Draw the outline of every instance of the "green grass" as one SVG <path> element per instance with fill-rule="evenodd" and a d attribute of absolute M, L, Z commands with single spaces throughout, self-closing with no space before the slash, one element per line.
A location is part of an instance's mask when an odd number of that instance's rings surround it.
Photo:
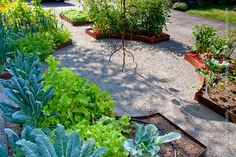
<path fill-rule="evenodd" d="M 225 21 L 226 17 L 226 13 L 225 12 L 226 8 L 228 8 L 228 12 L 229 16 L 228 15 L 229 21 L 229 23 L 235 23 L 236 25 L 236 10 L 234 10 L 234 6 L 231 6 L 215 5 L 213 6 L 206 6 L 193 9 L 191 9 L 188 11 L 186 12 L 193 14 L 203 16 L 214 19 L 218 20 Z"/>

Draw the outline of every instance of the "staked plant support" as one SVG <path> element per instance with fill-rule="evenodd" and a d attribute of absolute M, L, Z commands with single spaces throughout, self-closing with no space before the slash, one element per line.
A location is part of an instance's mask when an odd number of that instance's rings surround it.
<path fill-rule="evenodd" d="M 137 62 L 136 64 L 135 59 L 133 53 L 129 51 L 125 48 L 125 30 L 126 14 L 125 16 L 126 12 L 126 0 L 122 0 L 121 3 L 121 10 L 122 16 L 121 14 L 122 26 L 122 31 L 121 33 L 122 37 L 121 46 L 117 49 L 115 49 L 115 50 L 111 52 L 111 54 L 109 58 L 109 63 L 111 60 L 112 56 L 116 53 L 120 51 L 122 51 L 123 55 L 123 61 L 122 68 L 122 72 L 124 72 L 126 62 L 126 58 L 127 54 L 130 54 L 132 58 L 133 61 L 136 65 L 135 70 L 137 67 Z"/>

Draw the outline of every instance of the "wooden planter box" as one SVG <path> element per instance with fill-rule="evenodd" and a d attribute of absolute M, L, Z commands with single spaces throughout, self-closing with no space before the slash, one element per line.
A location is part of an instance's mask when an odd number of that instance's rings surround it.
<path fill-rule="evenodd" d="M 77 22 L 69 20 L 69 19 L 64 16 L 60 15 L 60 18 L 74 26 L 78 26 L 83 25 L 91 24 L 94 22 L 86 21 L 81 21 Z"/>
<path fill-rule="evenodd" d="M 162 157 L 173 157 L 174 155 L 174 149 L 175 147 L 176 155 L 178 157 L 204 157 L 207 150 L 207 147 L 187 133 L 182 129 L 175 124 L 164 116 L 159 113 L 155 113 L 147 116 L 136 117 L 132 117 L 132 121 L 145 124 L 152 124 L 156 125 L 159 130 L 160 130 L 161 134 L 165 134 L 171 132 L 177 132 L 181 134 L 181 139 L 180 139 L 175 142 L 170 142 L 172 143 L 162 145 L 161 148 L 160 153 Z"/>
<path fill-rule="evenodd" d="M 72 39 L 69 39 L 69 40 L 63 43 L 56 46 L 55 50 L 57 50 L 61 49 L 65 47 L 73 44 Z"/>
<path fill-rule="evenodd" d="M 196 91 L 195 97 L 194 99 L 198 101 L 200 103 L 212 110 L 220 115 L 224 117 L 226 116 L 226 109 L 222 106 L 221 106 L 209 99 L 206 93 L 205 92 L 205 82 L 204 77 L 200 74 L 199 73 L 199 77 L 202 84 L 202 88 L 197 92 Z M 186 60 L 196 68 L 205 68 L 204 62 L 195 55 L 194 56 L 194 52 L 190 51 L 185 54 L 185 60 Z M 236 124 L 236 110 L 233 110 L 228 112 L 229 116 L 229 121 L 230 121 Z"/>
<path fill-rule="evenodd" d="M 128 40 L 143 41 L 143 42 L 152 44 L 164 41 L 166 41 L 170 40 L 170 35 L 163 33 L 162 34 L 160 37 L 156 36 L 139 35 L 135 34 L 127 33 L 125 35 L 125 39 Z M 100 32 L 96 31 L 95 31 L 91 28 L 89 28 L 85 30 L 86 33 L 92 37 L 98 40 L 101 39 L 110 38 L 117 39 L 121 39 L 122 37 L 122 35 L 121 34 L 111 35 L 101 34 Z"/>

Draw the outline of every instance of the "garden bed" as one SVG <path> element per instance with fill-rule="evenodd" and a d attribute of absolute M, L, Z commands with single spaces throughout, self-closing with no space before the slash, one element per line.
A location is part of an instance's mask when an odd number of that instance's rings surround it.
<path fill-rule="evenodd" d="M 236 84 L 230 83 L 225 87 L 222 86 L 222 82 L 218 82 L 210 94 L 211 94 L 212 99 L 210 99 L 205 89 L 207 87 L 203 86 L 195 95 L 195 100 L 204 105 L 215 112 L 224 117 L 226 117 L 226 112 L 228 112 L 229 117 L 229 121 L 230 121 L 236 124 L 236 99 L 234 95 L 236 91 Z M 225 90 L 226 87 L 229 90 Z M 227 104 L 229 106 L 224 106 Z"/>
<path fill-rule="evenodd" d="M 170 40 L 170 35 L 163 33 L 159 38 L 157 35 L 147 36 L 149 35 L 140 34 L 136 34 L 126 33 L 124 38 L 127 40 L 143 41 L 144 42 L 152 44 L 164 41 L 166 41 Z M 85 32 L 92 37 L 98 40 L 101 39 L 109 38 L 120 39 L 122 38 L 122 35 L 120 34 L 115 34 L 117 35 L 111 34 L 112 35 L 106 34 L 108 35 L 104 34 L 103 34 L 98 31 L 95 31 L 91 28 L 87 28 Z"/>
<path fill-rule="evenodd" d="M 204 105 L 215 112 L 224 117 L 226 116 L 226 112 L 228 112 L 229 117 L 229 121 L 236 123 L 236 98 L 232 95 L 234 95 L 236 91 L 235 92 L 236 87 L 235 83 L 231 82 L 227 87 L 228 90 L 224 90 L 227 88 L 221 85 L 225 83 L 225 82 L 229 82 L 229 80 L 222 80 L 222 82 L 218 82 L 212 92 L 211 96 L 214 100 L 215 101 L 211 100 L 206 92 L 206 88 L 204 80 L 205 80 L 203 76 L 199 73 L 200 80 L 202 84 L 202 88 L 195 94 L 195 100 Z M 192 52 L 187 52 L 185 55 L 185 60 L 186 60 L 190 63 L 196 68 L 200 68 L 204 69 L 206 68 L 203 61 L 202 61 L 199 56 L 201 55 L 195 53 L 191 51 Z M 228 106 L 224 106 L 227 102 Z"/>
<path fill-rule="evenodd" d="M 72 39 L 69 39 L 69 40 L 56 46 L 55 50 L 57 50 L 61 49 L 65 47 L 73 44 Z"/>
<path fill-rule="evenodd" d="M 91 24 L 94 22 L 88 21 L 72 21 L 64 16 L 60 15 L 60 18 L 74 26 L 78 26 L 83 25 Z"/>
<path fill-rule="evenodd" d="M 159 113 L 157 113 L 152 115 L 140 117 L 133 117 L 132 120 L 136 122 L 147 124 L 152 124 L 156 125 L 161 132 L 163 134 L 171 132 L 177 132 L 181 134 L 181 138 L 175 142 L 174 142 L 167 144 L 162 144 L 160 154 L 164 157 L 173 157 L 175 153 L 174 153 L 176 150 L 176 156 L 179 157 L 201 157 L 205 156 L 205 155 L 207 148 L 206 146 L 191 136 L 179 127 L 165 117 Z"/>

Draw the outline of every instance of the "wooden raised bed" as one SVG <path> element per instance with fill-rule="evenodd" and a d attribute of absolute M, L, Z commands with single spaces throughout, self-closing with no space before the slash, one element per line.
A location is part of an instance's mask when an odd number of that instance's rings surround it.
<path fill-rule="evenodd" d="M 175 156 L 174 153 L 178 157 L 204 157 L 207 149 L 207 147 L 187 133 L 168 119 L 159 113 L 156 113 L 151 115 L 139 117 L 132 117 L 132 121 L 141 123 L 146 124 L 152 124 L 156 125 L 159 130 L 160 130 L 161 134 L 165 134 L 171 132 L 177 132 L 181 134 L 181 139 L 180 139 L 175 142 L 170 142 L 172 143 L 162 145 L 160 153 L 162 157 L 171 157 Z"/>
<path fill-rule="evenodd" d="M 142 41 L 148 43 L 152 44 L 164 41 L 166 41 L 170 40 L 170 35 L 164 33 L 159 37 L 156 35 L 150 36 L 144 35 L 140 35 L 136 34 L 126 33 L 125 35 L 125 39 L 128 40 Z M 91 28 L 89 28 L 84 31 L 90 36 L 98 40 L 101 39 L 109 38 L 120 39 L 122 38 L 122 35 L 120 34 L 113 35 L 109 35 L 103 34 L 98 31 L 95 31 Z"/>
<path fill-rule="evenodd" d="M 196 92 L 194 99 L 198 101 L 200 103 L 212 110 L 220 115 L 224 117 L 226 117 L 227 112 L 228 112 L 229 118 L 229 122 L 230 121 L 236 124 L 236 109 L 227 111 L 226 109 L 225 107 L 219 105 L 215 102 L 214 102 L 210 99 L 206 93 L 205 86 L 205 81 L 204 77 L 200 74 L 199 73 L 199 77 L 202 84 L 202 86 L 200 90 Z M 205 68 L 204 62 L 192 52 L 187 52 L 185 55 L 185 60 L 186 60 L 196 68 Z"/>
<path fill-rule="evenodd" d="M 80 21 L 78 22 L 69 20 L 69 19 L 64 16 L 60 15 L 60 18 L 74 26 L 85 25 L 90 24 L 94 23 L 90 21 Z"/>
<path fill-rule="evenodd" d="M 69 40 L 63 43 L 56 46 L 55 50 L 57 50 L 61 49 L 65 47 L 73 44 L 72 39 L 69 39 Z"/>

